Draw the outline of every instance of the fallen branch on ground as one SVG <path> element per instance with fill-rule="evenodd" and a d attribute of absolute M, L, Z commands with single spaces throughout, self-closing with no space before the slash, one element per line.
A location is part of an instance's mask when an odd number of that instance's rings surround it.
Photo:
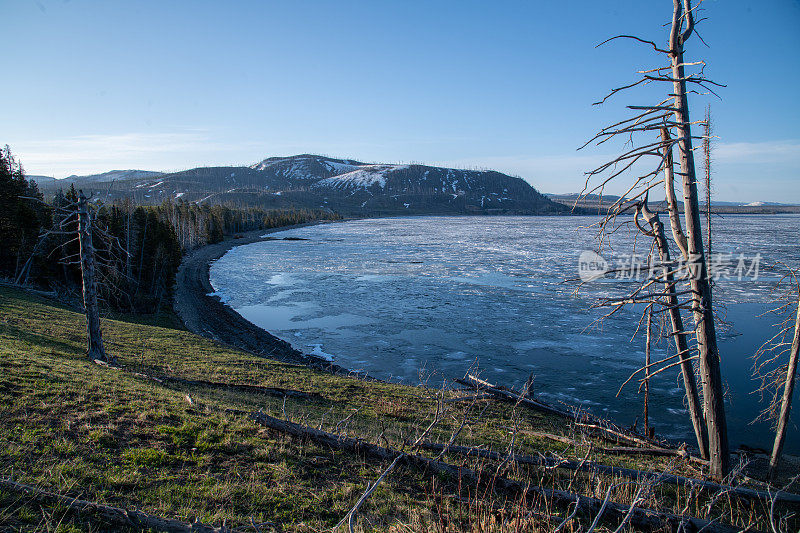
<path fill-rule="evenodd" d="M 266 395 L 285 398 L 286 397 L 310 400 L 321 400 L 325 398 L 317 393 L 311 393 L 290 389 L 242 384 L 236 384 L 203 380 L 192 380 L 166 375 L 154 376 L 138 372 L 134 372 L 135 375 L 149 379 L 161 383 L 175 383 L 192 386 L 198 386 L 217 389 L 221 389 Z"/>
<path fill-rule="evenodd" d="M 664 448 L 650 447 L 646 448 L 638 447 L 620 446 L 606 447 L 594 445 L 594 451 L 605 454 L 643 455 L 673 457 L 682 457 L 687 459 L 691 462 L 701 466 L 708 466 L 708 461 L 702 459 L 688 454 L 685 450 L 677 448 Z M 544 432 L 522 430 L 523 433 L 530 436 L 549 439 L 578 447 L 586 445 L 586 443 L 578 441 L 562 435 L 557 435 Z"/>
<path fill-rule="evenodd" d="M 77 514 L 91 514 L 100 516 L 104 521 L 116 526 L 150 529 L 172 533 L 233 533 L 234 531 L 224 526 L 217 528 L 197 522 L 191 524 L 155 516 L 141 511 L 124 509 L 87 501 L 47 491 L 34 486 L 20 483 L 4 478 L 0 478 L 0 488 L 19 494 L 23 494 L 36 502 L 49 505 L 58 504 Z"/>
<path fill-rule="evenodd" d="M 560 468 L 574 471 L 595 472 L 611 476 L 619 476 L 629 479 L 647 481 L 658 485 L 669 484 L 722 492 L 745 499 L 759 499 L 766 502 L 776 501 L 800 504 L 800 495 L 782 492 L 777 494 L 770 492 L 747 488 L 720 484 L 699 479 L 669 474 L 638 470 L 623 467 L 611 466 L 588 461 L 579 462 L 563 459 L 542 456 L 510 455 L 486 449 L 455 445 L 448 445 L 430 442 L 423 442 L 419 446 L 424 449 L 440 452 L 445 449 L 449 453 L 470 457 L 477 457 L 497 461 L 506 461 L 548 468 Z"/>
<path fill-rule="evenodd" d="M 484 391 L 501 400 L 508 401 L 519 404 L 526 407 L 570 420 L 574 420 L 575 416 L 571 413 L 559 409 L 539 401 L 524 397 L 513 392 L 496 386 L 472 375 L 467 375 L 465 379 L 455 379 L 457 383 L 470 387 L 474 390 Z"/>
<path fill-rule="evenodd" d="M 738 528 L 703 519 L 640 508 L 612 502 L 604 502 L 596 498 L 573 494 L 563 491 L 535 486 L 501 477 L 489 476 L 496 490 L 510 493 L 545 497 L 555 504 L 566 506 L 570 504 L 576 504 L 582 514 L 587 516 L 596 515 L 604 504 L 606 518 L 620 522 L 630 513 L 629 523 L 633 526 L 650 530 L 663 528 L 665 524 L 674 529 L 681 527 L 685 532 L 702 530 L 709 533 L 731 533 L 741 531 Z M 307 438 L 319 445 L 326 445 L 332 448 L 361 454 L 384 461 L 393 460 L 402 454 L 399 462 L 428 471 L 473 483 L 477 485 L 482 478 L 478 472 L 469 468 L 457 466 L 418 455 L 376 445 L 361 439 L 338 435 L 272 417 L 262 412 L 256 412 L 251 415 L 253 420 L 265 427 L 301 438 Z"/>
<path fill-rule="evenodd" d="M 389 465 L 375 482 L 369 486 L 365 492 L 359 499 L 355 505 L 334 528 L 334 532 L 347 521 L 350 533 L 353 533 L 354 529 L 354 522 L 356 514 L 361 506 L 374 491 L 380 483 L 394 468 L 402 457 L 403 454 L 397 456 L 393 462 Z"/>
<path fill-rule="evenodd" d="M 455 379 L 457 383 L 471 387 L 480 391 L 484 391 L 503 401 L 516 404 L 573 421 L 583 419 L 594 423 L 586 424 L 579 423 L 576 425 L 596 430 L 600 433 L 611 435 L 617 440 L 622 440 L 643 446 L 665 448 L 663 444 L 632 433 L 615 426 L 613 429 L 605 426 L 614 425 L 609 422 L 585 413 L 571 413 L 519 394 L 504 387 L 495 385 L 470 374 L 463 379 Z"/>
<path fill-rule="evenodd" d="M 619 442 L 623 441 L 644 447 L 666 449 L 647 439 L 633 434 L 606 427 L 597 424 L 575 423 L 577 427 L 599 434 L 598 436 Z M 674 455 L 688 455 L 687 453 L 676 449 Z"/>

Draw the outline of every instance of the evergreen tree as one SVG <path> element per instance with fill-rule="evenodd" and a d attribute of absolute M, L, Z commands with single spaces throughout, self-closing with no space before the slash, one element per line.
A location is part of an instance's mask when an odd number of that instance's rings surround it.
<path fill-rule="evenodd" d="M 42 196 L 35 182 L 26 180 L 21 165 L 15 160 L 7 144 L 0 154 L 0 207 L 0 243 L 0 276 L 14 279 L 20 271 L 32 253 L 37 243 L 40 230 L 47 221 L 49 213 Z"/>

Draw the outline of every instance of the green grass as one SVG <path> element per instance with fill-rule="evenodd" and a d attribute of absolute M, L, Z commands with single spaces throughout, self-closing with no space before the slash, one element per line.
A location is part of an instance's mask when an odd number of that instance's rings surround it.
<path fill-rule="evenodd" d="M 168 518 L 234 526 L 270 522 L 290 531 L 317 531 L 334 527 L 386 465 L 267 430 L 235 412 L 257 410 L 316 427 L 400 447 L 428 426 L 437 409 L 436 392 L 426 388 L 360 381 L 265 359 L 221 346 L 176 327 L 173 320 L 151 321 L 122 316 L 102 321 L 106 348 L 126 368 L 122 371 L 93 364 L 84 357 L 85 317 L 54 302 L 13 289 L 0 286 L 0 475 L 91 501 L 137 509 Z M 361 510 L 360 527 L 366 530 L 506 530 L 509 516 L 525 516 L 525 506 L 513 512 L 498 495 L 476 496 L 474 488 L 459 487 L 456 480 L 441 480 L 411 469 L 400 469 L 387 478 Z M 556 452 L 563 457 L 581 459 L 587 449 L 529 435 L 530 430 L 567 434 L 571 431 L 561 422 L 530 411 L 517 411 L 498 403 L 481 402 L 468 413 L 473 422 L 465 427 L 457 442 L 507 450 L 516 425 L 516 453 Z M 46 510 L 0 491 L 0 525 L 11 530 L 96 530 L 104 526 L 56 508 Z M 291 388 L 321 394 L 321 400 L 286 400 L 253 393 L 160 383 L 138 376 L 135 372 L 232 383 Z M 465 416 L 468 403 L 447 403 L 443 418 L 432 430 L 431 439 L 446 441 Z M 666 460 L 610 456 L 602 458 L 605 463 L 692 473 L 689 466 Z M 515 468 L 503 474 L 537 483 L 566 484 L 572 475 Z M 603 496 L 607 484 L 579 476 L 587 491 Z M 537 515 L 526 517 L 524 530 L 534 530 Z"/>

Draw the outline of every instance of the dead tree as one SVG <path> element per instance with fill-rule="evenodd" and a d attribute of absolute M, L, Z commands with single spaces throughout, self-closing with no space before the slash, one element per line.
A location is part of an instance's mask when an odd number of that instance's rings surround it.
<path fill-rule="evenodd" d="M 685 75 L 684 46 L 694 30 L 694 18 L 690 0 L 673 0 L 673 16 L 670 43 L 670 56 L 674 97 L 672 109 L 680 138 L 676 144 L 679 152 L 684 194 L 684 208 L 690 266 L 689 279 L 693 297 L 692 305 L 699 356 L 698 361 L 703 390 L 704 412 L 708 431 L 710 471 L 713 477 L 723 478 L 729 470 L 729 449 L 720 361 L 712 303 L 712 291 L 705 258 L 692 140 L 691 123 L 688 100 L 687 81 L 695 82 L 701 87 L 705 87 L 704 80 Z"/>
<path fill-rule="evenodd" d="M 711 108 L 710 103 L 706 109 L 704 125 L 703 147 L 705 182 L 705 194 L 706 236 L 707 258 L 711 261 L 712 253 L 712 243 L 711 198 L 712 194 L 711 173 L 711 141 L 712 131 Z"/>
<path fill-rule="evenodd" d="M 788 425 L 792 398 L 798 363 L 798 358 L 800 350 L 800 294 L 798 297 L 797 314 L 794 329 L 794 335 L 789 355 L 789 361 L 787 367 L 786 376 L 784 382 L 784 390 L 781 402 L 781 408 L 778 420 L 778 424 L 774 443 L 770 461 L 770 476 L 774 476 L 774 472 L 780 459 Z"/>
<path fill-rule="evenodd" d="M 643 425 L 645 434 L 649 439 L 651 436 L 649 421 L 649 407 L 650 385 L 650 370 L 651 356 L 652 314 L 652 307 L 649 307 L 647 313 L 646 333 L 645 356 L 645 374 L 643 386 L 644 394 L 643 417 Z"/>
<path fill-rule="evenodd" d="M 782 317 L 776 325 L 778 331 L 760 347 L 755 356 L 754 373 L 762 382 L 757 392 L 768 393 L 770 397 L 768 406 L 756 419 L 769 419 L 775 421 L 775 438 L 770 459 L 770 478 L 774 478 L 775 472 L 780 460 L 788 426 L 800 352 L 800 284 L 797 270 L 792 270 L 776 285 L 776 290 L 780 290 L 784 283 L 788 281 L 792 287 L 778 298 L 785 302 L 769 312 Z M 787 360 L 785 364 L 781 362 L 785 356 Z"/>
<path fill-rule="evenodd" d="M 98 302 L 95 272 L 95 255 L 92 240 L 92 216 L 88 208 L 88 202 L 83 192 L 79 190 L 78 211 L 78 230 L 79 236 L 83 302 L 87 320 L 88 345 L 87 355 L 90 360 L 96 360 L 108 362 L 103 343 Z"/>
<path fill-rule="evenodd" d="M 690 0 L 674 0 L 668 47 L 662 49 L 655 42 L 628 35 L 619 35 L 601 43 L 623 38 L 649 45 L 666 59 L 666 66 L 639 71 L 639 80 L 612 90 L 598 105 L 619 92 L 654 83 L 664 83 L 669 87 L 664 99 L 654 105 L 633 105 L 627 107 L 636 112 L 635 116 L 604 128 L 583 146 L 595 143 L 599 145 L 616 138 L 624 139 L 633 146 L 618 157 L 589 172 L 583 194 L 598 193 L 601 197 L 608 183 L 626 173 L 636 175 L 616 201 L 612 202 L 599 226 L 600 247 L 622 226 L 629 223 L 617 218 L 634 210 L 640 215 L 645 215 L 651 228 L 638 228 L 653 240 L 653 248 L 657 249 L 659 271 L 623 298 L 605 299 L 604 304 L 612 307 L 611 315 L 626 304 L 654 304 L 669 314 L 678 354 L 650 365 L 664 365 L 651 375 L 675 366 L 681 366 L 689 409 L 701 453 L 709 458 L 710 472 L 715 478 L 722 478 L 729 470 L 729 453 L 720 364 L 712 302 L 711 282 L 706 261 L 693 143 L 692 123 L 689 112 L 688 93 L 702 90 L 713 93 L 711 86 L 722 86 L 707 79 L 704 74 L 705 62 L 687 63 L 684 59 L 684 46 L 695 30 L 695 13 Z M 645 209 L 649 192 L 663 183 L 674 244 L 681 250 L 682 261 L 671 261 L 665 233 L 654 215 Z M 680 178 L 683 194 L 683 221 L 681 219 L 673 182 L 676 177 Z M 685 330 L 680 310 L 690 311 L 695 327 Z M 702 397 L 698 394 L 692 361 L 696 361 L 702 388 Z M 634 138 L 644 134 L 656 137 L 635 145 Z M 673 149 L 677 150 L 679 171 L 673 169 Z M 649 159 L 657 162 L 653 168 L 641 170 Z M 600 182 L 590 188 L 590 182 Z"/>
<path fill-rule="evenodd" d="M 64 254 L 59 261 L 64 266 L 75 265 L 80 267 L 83 305 L 87 320 L 87 356 L 90 360 L 111 363 L 115 362 L 113 357 L 108 357 L 105 351 L 100 323 L 99 298 L 98 293 L 99 279 L 103 277 L 103 272 L 97 269 L 98 262 L 107 269 L 113 268 L 113 264 L 120 262 L 117 254 L 126 255 L 126 251 L 115 237 L 95 223 L 94 210 L 81 190 L 75 200 L 64 205 L 52 207 L 57 220 L 52 227 L 41 233 L 30 257 L 21 270 L 16 282 L 21 284 L 25 282 L 35 257 L 40 256 L 52 257 L 60 248 Z M 99 238 L 108 258 L 99 257 L 93 242 L 93 235 Z M 70 254 L 65 249 L 77 242 L 80 251 Z M 59 243 L 52 243 L 53 237 L 64 239 Z M 112 283 L 106 282 L 106 289 L 111 288 Z M 32 201 L 42 201 L 36 198 L 27 198 Z"/>
<path fill-rule="evenodd" d="M 695 377 L 694 369 L 690 356 L 690 350 L 680 310 L 680 305 L 675 287 L 675 276 L 668 268 L 664 273 L 663 304 L 667 310 L 671 324 L 671 335 L 674 341 L 680 363 L 687 403 L 701 458 L 708 460 L 708 437 L 705 419 L 703 415 Z M 672 264 L 669 247 L 664 231 L 663 225 L 660 221 L 657 213 L 649 211 L 646 199 L 637 206 L 635 221 L 642 232 L 654 238 L 661 264 L 666 265 Z M 649 231 L 639 225 L 638 218 L 641 213 L 651 229 Z M 648 380 L 651 373 L 649 361 L 645 367 L 645 375 Z M 662 136 L 668 135 L 666 130 L 662 130 Z M 671 175 L 666 178 L 668 183 L 672 180 Z M 678 233 L 682 234 L 678 220 Z M 671 193 L 668 188 L 667 195 Z M 649 313 L 652 314 L 652 306 Z M 673 213 L 670 209 L 671 218 Z"/>

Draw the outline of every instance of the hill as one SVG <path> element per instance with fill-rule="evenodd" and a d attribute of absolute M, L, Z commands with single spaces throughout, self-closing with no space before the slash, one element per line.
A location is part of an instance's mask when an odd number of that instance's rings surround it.
<path fill-rule="evenodd" d="M 47 188 L 58 187 L 58 181 L 54 177 L 38 175 L 26 175 L 26 179 L 36 182 L 40 189 Z"/>
<path fill-rule="evenodd" d="M 479 171 L 436 167 L 423 165 L 369 164 L 357 161 L 304 154 L 290 157 L 272 157 L 250 166 L 203 167 L 172 173 L 149 173 L 142 171 L 128 171 L 124 176 L 118 175 L 119 171 L 92 176 L 72 177 L 45 185 L 45 190 L 52 192 L 57 187 L 65 187 L 72 183 L 107 200 L 129 197 L 141 203 L 159 203 L 167 199 L 180 199 L 192 202 L 275 208 L 327 208 L 351 216 L 425 214 L 555 214 L 569 212 L 565 207 L 546 198 L 522 179 L 494 171 Z"/>
<path fill-rule="evenodd" d="M 140 170 L 113 170 L 98 174 L 80 176 L 72 175 L 64 179 L 69 182 L 75 183 L 76 187 L 80 185 L 84 186 L 93 183 L 107 183 L 115 181 L 137 180 L 151 178 L 164 174 L 161 172 L 148 171 Z"/>

